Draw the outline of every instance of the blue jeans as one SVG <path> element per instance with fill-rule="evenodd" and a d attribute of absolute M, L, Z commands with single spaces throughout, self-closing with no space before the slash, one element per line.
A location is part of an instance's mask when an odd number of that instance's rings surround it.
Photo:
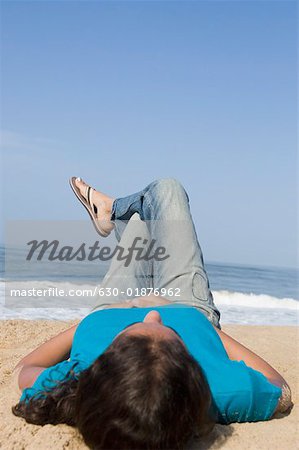
<path fill-rule="evenodd" d="M 144 249 L 152 248 L 151 256 L 159 248 L 165 248 L 166 259 L 153 258 L 149 260 L 137 260 L 133 258 L 127 268 L 123 261 L 116 258 L 112 260 L 110 268 L 101 285 L 103 289 L 116 287 L 119 294 L 112 297 L 101 297 L 100 302 L 94 309 L 100 309 L 112 303 L 116 303 L 127 299 L 128 287 L 134 298 L 134 292 L 138 297 L 142 288 L 155 288 L 164 297 L 172 302 L 192 306 L 198 309 L 215 325 L 219 327 L 220 314 L 214 303 L 210 288 L 207 274 L 205 270 L 202 252 L 198 240 L 190 211 L 188 194 L 177 180 L 171 178 L 154 181 L 141 191 L 123 198 L 117 198 L 113 203 L 111 219 L 115 224 L 115 233 L 120 246 L 127 249 L 132 245 L 134 239 L 138 238 L 138 243 L 143 245 Z"/>

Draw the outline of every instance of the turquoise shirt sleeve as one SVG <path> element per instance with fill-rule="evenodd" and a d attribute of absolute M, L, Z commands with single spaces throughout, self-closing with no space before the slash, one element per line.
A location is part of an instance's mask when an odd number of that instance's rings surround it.
<path fill-rule="evenodd" d="M 271 418 L 275 410 L 282 392 L 281 388 L 278 387 L 269 382 L 263 374 L 249 367 L 242 361 L 237 363 L 241 371 L 236 372 L 235 382 L 236 384 L 234 392 L 219 393 L 218 398 L 221 404 L 219 411 L 219 422 L 224 424 L 235 422 L 252 422 L 268 420 Z"/>
<path fill-rule="evenodd" d="M 48 391 L 52 389 L 60 382 L 65 380 L 68 376 L 71 370 L 78 371 L 76 370 L 82 369 L 79 364 L 73 361 L 66 360 L 44 370 L 37 378 L 32 387 L 24 389 L 21 396 L 20 401 L 28 400 L 34 396 L 42 396 L 43 392 Z"/>

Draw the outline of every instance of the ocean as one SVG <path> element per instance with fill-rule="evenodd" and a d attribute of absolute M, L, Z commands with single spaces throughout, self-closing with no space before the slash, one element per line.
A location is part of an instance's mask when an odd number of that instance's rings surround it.
<path fill-rule="evenodd" d="M 299 299 L 299 270 L 292 268 L 260 267 L 232 264 L 206 263 L 205 267 L 209 277 L 211 288 L 215 302 L 221 313 L 221 324 L 278 325 L 298 325 Z M 1 319 L 43 319 L 64 320 L 82 318 L 90 311 L 90 307 L 84 304 L 84 298 L 77 303 L 73 300 L 67 307 L 62 307 L 54 292 L 51 302 L 51 307 L 12 307 L 5 299 L 5 283 L 7 279 L 4 264 L 4 248 L 0 246 L 0 305 Z M 106 270 L 107 266 L 101 270 L 94 263 L 91 268 L 85 265 L 77 264 L 73 265 L 72 276 L 61 269 L 61 261 L 53 270 L 53 277 L 46 276 L 41 269 L 38 276 L 33 280 L 22 268 L 18 267 L 18 278 L 24 290 L 34 286 L 39 289 L 54 287 L 64 290 L 77 289 L 92 289 L 100 284 Z"/>

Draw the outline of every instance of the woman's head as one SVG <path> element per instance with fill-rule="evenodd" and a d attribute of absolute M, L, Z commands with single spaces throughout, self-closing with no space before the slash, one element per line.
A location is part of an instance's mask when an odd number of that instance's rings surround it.
<path fill-rule="evenodd" d="M 182 340 L 171 328 L 164 326 L 157 312 L 152 310 L 142 322 L 135 323 L 120 332 L 104 353 L 86 370 L 81 373 L 77 381 L 70 380 L 46 394 L 44 398 L 29 402 L 27 407 L 21 406 L 14 412 L 30 421 L 30 408 L 34 415 L 34 423 L 38 423 L 37 418 L 39 408 L 43 414 L 42 423 L 67 423 L 76 425 L 88 446 L 94 449 L 151 450 L 182 448 L 193 434 L 205 433 L 210 427 L 211 421 L 209 414 L 211 402 L 210 390 L 200 366 L 188 351 Z M 45 422 L 44 413 L 48 410 L 51 421 Z M 71 389 L 66 388 L 68 383 L 73 385 Z"/>
<path fill-rule="evenodd" d="M 205 432 L 210 423 L 209 410 L 211 401 L 210 390 L 200 367 L 188 351 L 183 342 L 172 329 L 166 330 L 159 329 L 159 325 L 142 323 L 134 324 L 119 334 L 110 346 L 79 379 L 76 407 L 76 423 L 86 442 L 91 448 L 108 449 L 170 449 L 181 448 L 194 433 Z M 156 327 L 154 332 L 152 326 Z"/>

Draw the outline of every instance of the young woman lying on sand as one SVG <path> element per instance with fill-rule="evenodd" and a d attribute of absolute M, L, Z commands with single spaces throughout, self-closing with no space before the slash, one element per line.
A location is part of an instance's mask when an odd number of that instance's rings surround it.
<path fill-rule="evenodd" d="M 263 359 L 222 331 L 219 324 L 220 315 L 213 301 L 200 247 L 190 212 L 188 197 L 183 187 L 174 178 L 155 181 L 138 193 L 115 200 L 89 187 L 81 179 L 71 178 L 71 185 L 78 198 L 87 209 L 99 234 L 106 237 L 114 228 L 121 245 L 126 249 L 137 235 L 146 244 L 155 241 L 155 245 L 165 247 L 168 257 L 160 262 L 156 259 L 135 261 L 125 268 L 124 262 L 114 259 L 101 286 L 107 294 L 94 310 L 77 325 L 70 328 L 51 339 L 23 358 L 17 366 L 19 387 L 23 391 L 20 401 L 13 409 L 13 413 L 31 423 L 43 425 L 65 423 L 78 428 L 88 446 L 94 449 L 151 449 L 182 449 L 191 437 L 206 434 L 216 422 L 223 423 L 269 420 L 277 411 L 285 412 L 291 405 L 290 389 L 282 376 Z M 154 295 L 126 298 L 128 287 L 134 292 L 154 288 Z M 111 297 L 108 293 L 116 287 L 118 295 Z M 134 213 L 138 220 L 130 220 Z"/>

